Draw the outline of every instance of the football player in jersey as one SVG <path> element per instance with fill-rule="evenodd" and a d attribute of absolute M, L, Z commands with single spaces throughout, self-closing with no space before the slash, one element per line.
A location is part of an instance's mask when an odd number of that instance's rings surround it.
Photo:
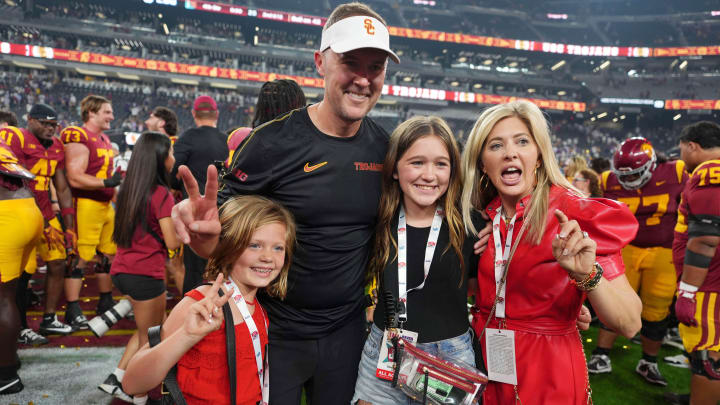
<path fill-rule="evenodd" d="M 35 104 L 27 115 L 28 125 L 27 129 L 8 127 L 0 129 L 0 135 L 11 149 L 22 165 L 36 176 L 28 185 L 43 216 L 44 222 L 44 230 L 43 235 L 36 248 L 40 256 L 47 264 L 46 298 L 44 315 L 40 327 L 40 334 L 67 334 L 73 331 L 71 327 L 57 320 L 55 312 L 57 304 L 63 289 L 63 277 L 66 271 L 66 263 L 67 255 L 76 256 L 77 240 L 75 229 L 75 218 L 71 192 L 65 174 L 65 158 L 63 145 L 59 139 L 54 136 L 57 128 L 57 114 L 53 108 L 45 104 Z M 46 339 L 39 342 L 35 339 L 34 332 L 24 323 L 20 338 L 25 343 L 47 343 Z M 51 182 L 54 186 L 61 209 L 61 224 L 52 208 L 50 189 Z M 27 284 L 35 268 L 26 267 L 20 278 L 19 293 L 27 291 Z M 24 318 L 26 310 L 24 299 L 19 299 L 20 316 Z"/>
<path fill-rule="evenodd" d="M 692 174 L 682 194 L 673 244 L 673 258 L 679 277 L 678 295 L 675 307 L 676 316 L 680 322 L 679 329 L 686 351 L 690 353 L 691 377 L 690 403 L 694 405 L 717 404 L 720 400 L 720 288 L 720 255 L 717 248 L 720 243 L 720 149 L 720 125 L 707 121 L 702 121 L 683 128 L 680 139 L 680 154 Z"/>
<path fill-rule="evenodd" d="M 626 140 L 620 145 L 614 155 L 611 170 L 603 173 L 601 180 L 604 196 L 626 203 L 635 215 L 640 226 L 635 239 L 622 250 L 628 281 L 639 294 L 643 303 L 641 336 L 643 354 L 636 367 L 636 372 L 651 383 L 664 386 L 668 383 L 657 368 L 657 356 L 667 329 L 669 311 L 676 289 L 676 276 L 672 261 L 673 228 L 677 218 L 677 209 L 680 199 L 680 195 L 688 177 L 683 161 L 667 161 L 664 157 L 658 156 L 651 144 L 645 138 L 635 137 Z M 614 331 L 600 328 L 598 338 L 598 344 L 588 363 L 588 371 L 595 374 L 612 372 L 609 354 L 617 335 Z"/>
<path fill-rule="evenodd" d="M 66 274 L 65 284 L 67 303 L 66 321 L 70 321 L 73 327 L 87 329 L 87 320 L 83 314 L 78 302 L 83 274 L 87 271 L 94 270 L 98 281 L 100 298 L 97 308 L 97 314 L 103 313 L 114 305 L 112 297 L 112 282 L 109 274 L 111 262 L 116 252 L 116 246 L 112 240 L 115 213 L 111 203 L 115 190 L 122 180 L 122 172 L 113 172 L 113 153 L 110 140 L 102 131 L 108 130 L 114 117 L 111 103 L 108 99 L 95 95 L 89 95 L 80 102 L 83 127 L 71 126 L 62 129 L 61 139 L 65 146 L 66 171 L 75 202 L 78 242 L 79 263 Z"/>
<path fill-rule="evenodd" d="M 20 165 L 17 158 L 0 136 L 0 227 L 3 231 L 0 241 L 0 395 L 11 394 L 22 391 L 24 387 L 17 372 L 20 366 L 17 354 L 17 341 L 20 325 L 17 308 L 15 303 L 18 279 L 37 241 L 42 233 L 42 216 L 34 201 L 32 193 L 24 184 L 35 177 Z"/>

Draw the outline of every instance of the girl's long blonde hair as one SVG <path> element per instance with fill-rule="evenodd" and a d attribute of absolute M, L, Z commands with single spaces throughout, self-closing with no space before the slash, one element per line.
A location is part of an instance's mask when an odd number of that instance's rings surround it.
<path fill-rule="evenodd" d="M 471 220 L 472 210 L 484 210 L 487 206 L 499 193 L 488 177 L 483 174 L 481 155 L 491 131 L 499 121 L 509 117 L 516 117 L 526 125 L 538 148 L 540 164 L 536 171 L 536 185 L 526 211 L 524 224 L 527 228 L 527 238 L 534 244 L 539 244 L 544 233 L 548 212 L 549 196 L 551 185 L 557 185 L 567 189 L 579 196 L 583 195 L 570 184 L 561 171 L 552 148 L 548 123 L 542 111 L 534 104 L 525 100 L 518 100 L 490 107 L 483 111 L 470 132 L 462 158 L 462 166 L 465 178 L 461 199 L 461 208 L 464 224 L 467 231 L 476 234 L 477 232 Z"/>
<path fill-rule="evenodd" d="M 296 227 L 292 216 L 288 210 L 278 203 L 260 196 L 241 196 L 230 199 L 220 207 L 219 219 L 222 227 L 218 243 L 208 260 L 205 276 L 205 280 L 214 280 L 220 272 L 226 280 L 231 272 L 235 263 L 248 246 L 254 233 L 258 228 L 268 224 L 277 223 L 284 225 L 286 229 L 285 238 L 285 261 L 280 273 L 265 289 L 269 295 L 282 299 L 286 296 L 288 273 L 295 245 L 295 233 Z"/>
<path fill-rule="evenodd" d="M 396 171 L 397 163 L 414 142 L 426 136 L 436 136 L 444 143 L 449 155 L 451 171 L 448 188 L 444 196 L 440 198 L 439 203 L 445 211 L 445 219 L 449 227 L 450 244 L 460 260 L 461 266 L 461 274 L 465 274 L 462 250 L 465 235 L 462 224 L 462 217 L 456 203 L 458 199 L 462 185 L 462 173 L 460 165 L 460 152 L 451 130 L 443 119 L 435 116 L 415 116 L 400 124 L 393 132 L 390 139 L 388 151 L 385 158 L 382 175 L 382 193 L 379 206 L 378 219 L 374 241 L 373 254 L 370 261 L 369 276 L 379 276 L 382 272 L 389 260 L 394 260 L 397 256 L 389 258 L 391 243 L 397 253 L 397 242 L 395 238 L 396 229 L 392 229 L 391 225 L 399 209 L 402 200 L 403 194 L 398 182 L 393 176 Z M 451 247 L 447 246 L 446 251 Z"/>

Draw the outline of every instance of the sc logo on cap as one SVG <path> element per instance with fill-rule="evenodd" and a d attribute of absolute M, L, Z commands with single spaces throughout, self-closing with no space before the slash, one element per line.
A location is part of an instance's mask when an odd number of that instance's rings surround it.
<path fill-rule="evenodd" d="M 374 27 L 371 19 L 367 18 L 364 21 L 364 26 L 366 30 L 369 35 L 374 35 L 375 33 L 375 27 Z"/>

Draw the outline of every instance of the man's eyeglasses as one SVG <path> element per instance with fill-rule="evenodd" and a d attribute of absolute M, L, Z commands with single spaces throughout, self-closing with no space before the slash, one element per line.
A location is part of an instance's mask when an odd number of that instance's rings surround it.
<path fill-rule="evenodd" d="M 46 127 L 57 128 L 58 124 L 56 121 L 52 121 L 38 120 L 38 122 L 42 125 Z"/>

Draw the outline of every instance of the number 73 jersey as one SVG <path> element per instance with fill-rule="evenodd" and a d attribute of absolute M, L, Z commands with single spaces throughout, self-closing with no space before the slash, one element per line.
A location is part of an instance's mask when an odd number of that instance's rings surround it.
<path fill-rule="evenodd" d="M 626 204 L 635 216 L 639 224 L 637 235 L 631 244 L 637 247 L 657 247 L 672 248 L 673 232 L 677 219 L 678 206 L 683 188 L 689 177 L 682 160 L 661 163 L 657 165 L 650 180 L 641 188 L 637 190 L 627 190 L 620 185 L 615 174 L 610 171 L 602 173 L 602 185 L 604 197 L 617 200 Z"/>
<path fill-rule="evenodd" d="M 18 159 L 19 163 L 35 175 L 35 179 L 29 181 L 29 186 L 45 219 L 50 219 L 54 217 L 51 205 L 49 191 L 50 183 L 57 170 L 64 168 L 64 148 L 59 139 L 53 138 L 52 144 L 47 148 L 27 129 L 8 126 L 0 129 L 0 136 L 10 148 Z"/>
<path fill-rule="evenodd" d="M 106 179 L 112 177 L 113 163 L 113 153 L 111 143 L 108 137 L 102 133 L 94 133 L 83 127 L 69 126 L 62 130 L 60 137 L 64 144 L 77 143 L 84 145 L 88 150 L 88 161 L 85 173 L 101 179 Z M 85 198 L 103 202 L 110 201 L 114 194 L 114 188 L 102 188 L 94 190 L 88 190 L 72 188 L 73 197 L 78 198 Z"/>

